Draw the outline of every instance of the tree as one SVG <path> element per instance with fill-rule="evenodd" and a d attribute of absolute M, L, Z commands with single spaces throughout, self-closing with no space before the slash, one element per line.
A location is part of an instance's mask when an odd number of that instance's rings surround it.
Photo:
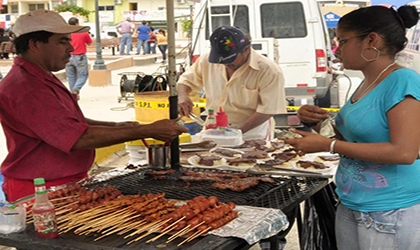
<path fill-rule="evenodd" d="M 87 18 L 91 12 L 92 11 L 87 10 L 82 7 L 80 7 L 71 3 L 70 4 L 66 3 L 64 3 L 54 8 L 58 12 L 70 12 L 74 14 L 74 15 L 78 14 L 79 15 Z"/>

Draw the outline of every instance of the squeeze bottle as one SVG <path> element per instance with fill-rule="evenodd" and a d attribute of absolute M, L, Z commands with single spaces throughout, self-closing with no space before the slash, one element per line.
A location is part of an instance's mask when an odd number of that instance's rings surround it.
<path fill-rule="evenodd" d="M 219 111 L 217 112 L 216 119 L 216 123 L 217 127 L 228 127 L 228 119 L 227 115 L 222 109 L 222 107 L 219 107 Z"/>
<path fill-rule="evenodd" d="M 52 203 L 49 201 L 44 178 L 34 178 L 35 190 L 35 202 L 32 209 L 34 221 L 34 224 L 36 232 L 36 236 L 40 237 L 49 238 L 54 238 L 58 237 L 58 234 L 56 218 L 55 209 Z"/>

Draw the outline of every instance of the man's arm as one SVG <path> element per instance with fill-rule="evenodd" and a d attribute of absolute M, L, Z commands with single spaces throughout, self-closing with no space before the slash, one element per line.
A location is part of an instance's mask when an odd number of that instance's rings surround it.
<path fill-rule="evenodd" d="M 193 103 L 189 97 L 189 95 L 192 91 L 192 89 L 188 86 L 184 84 L 178 84 L 178 107 L 179 113 L 183 116 L 189 116 L 189 113 L 192 111 L 193 107 Z"/>
<path fill-rule="evenodd" d="M 77 141 L 73 147 L 73 149 L 91 149 L 108 146 L 129 141 L 147 138 L 152 138 L 163 141 L 170 141 L 182 133 L 187 132 L 187 128 L 176 125 L 178 120 L 171 120 L 165 119 L 146 125 L 142 125 L 138 124 L 133 126 L 115 126 L 105 125 L 106 124 L 112 124 L 105 122 L 99 122 L 95 124 L 102 124 L 100 125 L 90 125 L 87 129 Z"/>
<path fill-rule="evenodd" d="M 245 133 L 254 128 L 260 125 L 272 117 L 274 115 L 268 114 L 263 114 L 256 112 L 248 118 L 248 119 L 238 128 L 242 130 L 242 133 Z"/>
<path fill-rule="evenodd" d="M 99 121 L 91 119 L 86 118 L 88 124 L 92 126 L 101 126 L 114 127 L 131 126 L 138 125 L 140 124 L 136 121 L 117 122 L 101 121 Z"/>

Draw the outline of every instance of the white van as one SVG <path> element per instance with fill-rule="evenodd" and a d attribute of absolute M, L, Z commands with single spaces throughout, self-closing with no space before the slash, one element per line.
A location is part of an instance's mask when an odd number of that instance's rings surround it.
<path fill-rule="evenodd" d="M 398 63 L 405 67 L 415 70 L 420 74 L 420 20 L 417 24 L 408 30 L 406 35 L 408 40 L 406 47 L 403 51 L 398 54 L 397 59 Z M 408 4 L 411 5 L 416 6 L 420 15 L 420 1 L 416 1 Z"/>
<path fill-rule="evenodd" d="M 249 32 L 253 40 L 252 47 L 258 52 L 265 54 L 259 49 L 268 50 L 263 43 L 279 47 L 279 64 L 285 75 L 286 96 L 290 104 L 301 104 L 298 100 L 315 98 L 320 99 L 327 95 L 331 81 L 331 77 L 327 72 L 329 63 L 332 53 L 330 47 L 330 40 L 320 7 L 316 0 L 207 0 L 203 0 L 195 6 L 195 12 L 193 32 L 193 62 L 199 56 L 210 51 L 209 37 L 213 30 L 222 25 L 233 25 L 238 26 Z M 278 41 L 276 43 L 270 42 L 273 38 Z"/>

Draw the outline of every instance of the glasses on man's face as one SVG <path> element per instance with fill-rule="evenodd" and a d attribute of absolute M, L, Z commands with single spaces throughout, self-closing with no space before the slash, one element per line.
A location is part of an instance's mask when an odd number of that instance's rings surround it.
<path fill-rule="evenodd" d="M 338 46 L 340 47 L 347 43 L 350 39 L 361 37 L 368 35 L 366 34 L 361 34 L 354 36 L 341 39 L 339 37 L 338 42 Z"/>

